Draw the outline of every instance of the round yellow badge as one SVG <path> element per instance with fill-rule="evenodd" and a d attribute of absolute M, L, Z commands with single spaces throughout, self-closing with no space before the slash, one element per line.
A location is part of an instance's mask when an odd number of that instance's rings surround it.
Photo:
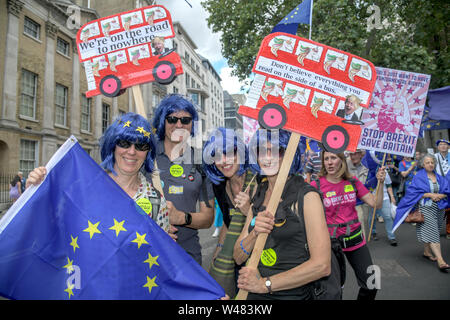
<path fill-rule="evenodd" d="M 263 265 L 268 266 L 272 266 L 276 263 L 277 259 L 277 256 L 275 251 L 271 248 L 263 250 L 261 257 L 261 261 Z"/>
<path fill-rule="evenodd" d="M 138 204 L 140 208 L 141 207 L 146 214 L 151 215 L 152 211 L 152 203 L 146 198 L 142 198 L 137 201 L 136 202 L 137 206 Z"/>
<path fill-rule="evenodd" d="M 170 174 L 174 177 L 180 177 L 184 172 L 184 170 L 182 166 L 178 165 L 172 165 L 170 168 Z"/>

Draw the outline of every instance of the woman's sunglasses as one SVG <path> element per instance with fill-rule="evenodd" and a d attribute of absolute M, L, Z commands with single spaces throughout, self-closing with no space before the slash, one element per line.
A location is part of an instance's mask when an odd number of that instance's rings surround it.
<path fill-rule="evenodd" d="M 147 151 L 150 149 L 150 145 L 149 144 L 144 142 L 138 143 L 133 143 L 127 140 L 122 140 L 122 139 L 117 141 L 116 145 L 120 147 L 121 148 L 127 149 L 129 148 L 134 144 L 136 150 L 141 151 Z"/>
<path fill-rule="evenodd" d="M 192 117 L 182 117 L 168 116 L 165 118 L 169 124 L 176 124 L 180 119 L 181 124 L 186 125 L 190 124 L 192 120 Z"/>

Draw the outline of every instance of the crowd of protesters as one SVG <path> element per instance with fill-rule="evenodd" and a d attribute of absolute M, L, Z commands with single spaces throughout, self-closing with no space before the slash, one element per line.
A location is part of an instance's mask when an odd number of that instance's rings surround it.
<path fill-rule="evenodd" d="M 366 238 L 377 240 L 377 224 L 383 221 L 389 245 L 396 247 L 398 242 L 392 229 L 397 205 L 401 212 L 418 206 L 426 220 L 417 224 L 417 238 L 424 246 L 424 257 L 437 263 L 440 271 L 446 272 L 450 267 L 445 261 L 439 246 L 439 230 L 445 223 L 445 210 L 448 205 L 450 168 L 449 141 L 438 140 L 436 155 L 416 153 L 414 158 L 386 155 L 384 164 L 380 161 L 375 169 L 366 164 L 372 153 L 361 150 L 336 154 L 310 146 L 317 145 L 302 138 L 297 148 L 276 212 L 269 212 L 267 208 L 291 134 L 281 129 L 274 131 L 258 130 L 248 144 L 244 143 L 234 130 L 219 128 L 212 132 L 203 148 L 201 165 L 193 163 L 195 151 L 186 141 L 195 134 L 192 122 L 198 120 L 198 114 L 190 101 L 180 95 L 170 95 L 161 101 L 153 121 L 153 129 L 140 116 L 128 114 L 117 120 L 101 139 L 102 147 L 108 146 L 108 154 L 102 152 L 102 165 L 112 178 L 138 203 L 139 184 L 146 182 L 158 200 L 158 211 L 149 215 L 201 265 L 202 259 L 197 229 L 211 228 L 215 211 L 222 213 L 214 224 L 222 230 L 214 235 L 218 241 L 209 272 L 224 288 L 228 296 L 233 298 L 240 288 L 248 291 L 250 299 L 320 299 L 321 295 L 330 299 L 342 299 L 342 290 L 345 279 L 345 257 L 354 271 L 360 288 L 356 299 L 374 300 L 378 290 L 367 286 L 368 277 L 367 268 L 373 264 Z M 260 234 L 267 234 L 267 240 L 257 269 L 244 266 L 251 255 Z M 137 126 L 139 120 L 150 134 L 147 138 L 126 133 L 131 126 Z M 26 185 L 38 184 L 46 173 L 37 167 L 30 175 Z M 18 176 L 10 185 L 21 194 L 20 187 L 26 182 Z M 152 175 L 153 164 L 158 166 L 162 184 Z M 130 158 L 141 154 L 139 162 L 130 164 Z M 447 239 L 450 238 L 449 220 L 447 216 Z M 121 185 L 120 176 L 128 179 Z M 122 167 L 129 168 L 129 174 Z"/>

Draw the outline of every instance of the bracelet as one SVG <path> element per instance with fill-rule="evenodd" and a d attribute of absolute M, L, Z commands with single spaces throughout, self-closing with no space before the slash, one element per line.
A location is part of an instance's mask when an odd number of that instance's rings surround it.
<path fill-rule="evenodd" d="M 245 239 L 242 239 L 240 243 L 240 246 L 242 250 L 245 254 L 249 256 L 250 254 L 248 251 L 247 252 L 243 246 L 243 240 Z"/>
<path fill-rule="evenodd" d="M 216 247 L 218 247 L 223 248 L 223 244 L 219 243 L 217 243 Z"/>

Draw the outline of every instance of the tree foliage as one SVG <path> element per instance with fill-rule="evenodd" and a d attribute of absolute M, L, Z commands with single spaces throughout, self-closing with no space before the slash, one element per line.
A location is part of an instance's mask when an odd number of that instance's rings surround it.
<path fill-rule="evenodd" d="M 377 66 L 428 74 L 432 75 L 432 88 L 449 85 L 450 75 L 448 40 L 448 18 L 450 14 L 448 1 L 432 0 L 428 1 L 418 0 L 377 0 L 373 2 L 353 0 L 316 0 L 313 7 L 312 40 L 358 55 L 371 61 Z M 268 34 L 277 23 L 299 4 L 299 0 L 253 0 L 249 1 L 229 0 L 206 0 L 201 3 L 210 15 L 208 22 L 213 31 L 220 34 L 223 45 L 223 55 L 234 70 L 234 74 L 242 80 L 249 76 L 262 39 Z M 309 25 L 300 25 L 297 35 L 308 38 Z"/>

